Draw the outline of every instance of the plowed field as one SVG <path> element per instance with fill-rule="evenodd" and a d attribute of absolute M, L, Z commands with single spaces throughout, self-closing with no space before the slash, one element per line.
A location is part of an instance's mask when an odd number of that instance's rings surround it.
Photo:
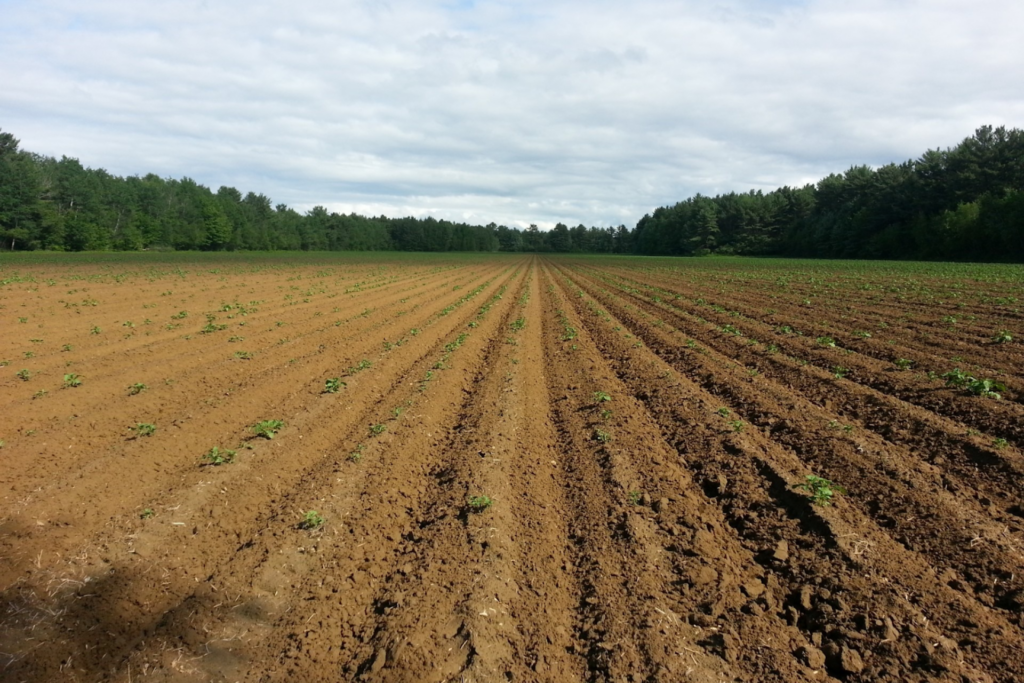
<path fill-rule="evenodd" d="M 188 260 L 0 262 L 0 680 L 7 681 L 785 681 L 1024 681 L 1024 326 L 1020 271 L 749 262 L 487 256 Z M 832 482 L 813 500 L 814 483 Z"/>

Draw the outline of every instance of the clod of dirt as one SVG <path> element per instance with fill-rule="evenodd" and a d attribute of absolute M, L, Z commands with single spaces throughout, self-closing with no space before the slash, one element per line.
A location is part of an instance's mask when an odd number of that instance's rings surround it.
<path fill-rule="evenodd" d="M 784 562 L 788 560 L 789 556 L 789 545 L 786 540 L 782 540 L 777 544 L 772 556 L 776 561 Z"/>
<path fill-rule="evenodd" d="M 658 513 L 662 513 L 667 511 L 668 506 L 669 502 L 667 498 L 662 498 L 654 502 L 653 506 L 653 510 Z"/>
<path fill-rule="evenodd" d="M 840 656 L 840 667 L 843 672 L 853 674 L 859 673 L 864 669 L 864 664 L 860 653 L 855 649 L 847 647 L 843 647 Z"/>
<path fill-rule="evenodd" d="M 718 577 L 717 571 L 710 567 L 705 566 L 693 571 L 691 571 L 689 575 L 690 583 L 698 586 L 711 584 L 717 581 Z"/>
<path fill-rule="evenodd" d="M 809 611 L 813 608 L 812 597 L 814 593 L 814 587 L 807 585 L 805 585 L 800 588 L 798 596 L 798 603 L 801 608 L 806 611 Z"/>
<path fill-rule="evenodd" d="M 694 534 L 693 543 L 693 550 L 699 555 L 707 558 L 714 559 L 719 557 L 721 551 L 712 534 L 705 530 L 699 530 Z"/>
<path fill-rule="evenodd" d="M 798 651 L 797 655 L 809 668 L 817 670 L 823 668 L 826 662 L 825 654 L 820 650 L 813 646 L 809 645 L 803 647 Z"/>

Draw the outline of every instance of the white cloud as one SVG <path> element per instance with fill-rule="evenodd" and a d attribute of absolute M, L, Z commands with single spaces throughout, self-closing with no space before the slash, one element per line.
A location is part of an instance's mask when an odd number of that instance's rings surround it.
<path fill-rule="evenodd" d="M 23 147 L 40 153 L 71 156 L 121 175 L 150 172 L 263 193 L 303 210 L 319 203 L 336 210 L 395 215 L 413 214 L 512 224 L 632 224 L 645 212 L 693 194 L 800 184 L 859 163 L 901 162 L 931 147 L 953 145 L 982 124 L 1021 126 L 1024 98 L 1017 85 L 1024 71 L 1016 27 L 1024 24 L 1024 5 L 1012 1 L 870 0 L 853 5 L 833 0 L 790 2 L 649 0 L 627 3 L 598 0 L 460 2 L 192 1 L 152 3 L 76 0 L 10 0 L 0 5 L 0 126 L 22 139 Z"/>

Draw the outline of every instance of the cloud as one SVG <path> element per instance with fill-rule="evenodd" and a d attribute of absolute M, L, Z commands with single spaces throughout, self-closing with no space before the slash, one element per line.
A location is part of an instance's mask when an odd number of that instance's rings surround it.
<path fill-rule="evenodd" d="M 853 4 L 835 1 L 647 0 L 630 3 L 593 0 L 415 2 L 408 0 L 298 3 L 218 0 L 147 3 L 76 0 L 9 0 L 0 5 L 0 126 L 20 138 L 25 149 L 52 155 L 66 154 L 121 175 L 152 173 L 260 192 L 302 210 L 321 204 L 338 211 L 424 215 L 515 225 L 541 224 L 630 225 L 651 209 L 695 194 L 802 184 L 854 164 L 899 162 L 935 147 L 955 144 L 981 124 L 1021 126 L 1024 99 L 1017 86 L 1024 64 L 1014 27 L 1024 24 L 1024 5 L 1009 1 L 874 0 Z"/>

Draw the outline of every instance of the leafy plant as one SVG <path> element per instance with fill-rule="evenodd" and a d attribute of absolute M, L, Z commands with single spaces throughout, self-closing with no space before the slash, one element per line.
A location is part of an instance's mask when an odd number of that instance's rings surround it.
<path fill-rule="evenodd" d="M 716 413 L 723 417 L 728 417 L 731 413 L 731 412 L 728 408 L 724 407 L 721 407 L 716 410 Z"/>
<path fill-rule="evenodd" d="M 946 386 L 959 387 L 965 386 L 974 379 L 974 378 L 958 368 L 956 368 L 941 375 L 942 378 L 946 380 Z"/>
<path fill-rule="evenodd" d="M 597 441 L 601 443 L 609 443 L 612 439 L 611 434 L 605 431 L 599 429 L 595 429 L 593 433 L 593 438 Z"/>
<path fill-rule="evenodd" d="M 940 376 L 946 380 L 946 386 L 962 388 L 975 395 L 995 399 L 1001 399 L 1000 391 L 1006 391 L 1006 386 L 1002 383 L 989 378 L 979 379 L 955 367 L 955 369 Z"/>
<path fill-rule="evenodd" d="M 833 369 L 833 375 L 836 379 L 840 379 L 844 377 L 849 373 L 849 369 L 843 366 L 835 366 Z"/>
<path fill-rule="evenodd" d="M 999 344 L 1011 342 L 1013 338 L 1009 331 L 1005 330 L 1000 330 L 997 334 L 992 337 L 992 341 Z"/>
<path fill-rule="evenodd" d="M 526 321 L 524 317 L 520 317 L 513 321 L 510 326 L 513 331 L 520 331 L 524 329 L 526 324 Z"/>
<path fill-rule="evenodd" d="M 914 361 L 907 359 L 903 358 L 899 358 L 894 363 L 897 368 L 901 370 L 907 370 L 913 365 Z"/>
<path fill-rule="evenodd" d="M 855 337 L 866 339 L 872 337 L 871 333 L 867 331 L 859 330 L 853 333 Z"/>
<path fill-rule="evenodd" d="M 64 344 L 61 349 L 64 352 L 68 352 L 73 350 L 73 346 L 70 344 Z"/>
<path fill-rule="evenodd" d="M 359 462 L 362 458 L 362 452 L 365 446 L 360 442 L 353 451 L 349 453 L 348 459 L 353 462 Z"/>
<path fill-rule="evenodd" d="M 155 512 L 150 508 L 146 508 L 140 513 L 140 518 L 144 520 L 149 519 L 155 516 Z"/>
<path fill-rule="evenodd" d="M 738 433 L 743 431 L 744 424 L 742 420 L 736 420 L 728 422 L 731 428 L 732 426 L 733 431 Z"/>
<path fill-rule="evenodd" d="M 253 353 L 246 351 L 240 351 L 242 350 L 234 352 L 233 354 L 236 359 L 249 360 L 253 358 Z"/>
<path fill-rule="evenodd" d="M 263 420 L 253 425 L 251 429 L 256 436 L 268 439 L 273 439 L 277 432 L 281 430 L 286 424 L 280 420 Z"/>
<path fill-rule="evenodd" d="M 134 383 L 128 386 L 128 391 L 129 395 L 137 395 L 149 387 L 143 383 Z"/>
<path fill-rule="evenodd" d="M 1004 438 L 995 438 L 992 444 L 994 448 L 998 449 L 1002 449 L 1008 446 L 1008 441 Z"/>
<path fill-rule="evenodd" d="M 237 451 L 226 449 L 221 449 L 215 446 L 202 457 L 209 465 L 216 466 L 233 462 Z"/>
<path fill-rule="evenodd" d="M 100 326 L 95 326 L 91 328 L 90 332 L 91 333 L 89 334 L 96 335 L 100 334 L 101 330 Z"/>
<path fill-rule="evenodd" d="M 834 496 L 838 494 L 846 494 L 847 492 L 845 488 L 834 483 L 829 480 L 813 475 L 807 475 L 804 482 L 797 484 L 795 488 L 802 489 L 807 491 L 812 502 L 823 506 L 827 506 L 831 505 Z"/>
<path fill-rule="evenodd" d="M 314 510 L 311 510 L 303 513 L 303 517 L 299 524 L 300 529 L 313 531 L 320 528 L 325 524 L 326 520 L 320 513 Z"/>
<path fill-rule="evenodd" d="M 129 429 L 135 432 L 140 437 L 148 437 L 153 435 L 156 430 L 156 426 L 151 423 L 146 423 L 140 422 L 129 428 Z"/>
<path fill-rule="evenodd" d="M 630 490 L 627 495 L 627 499 L 630 505 L 636 506 L 639 505 L 642 499 L 642 495 L 641 491 L 637 490 Z"/>
<path fill-rule="evenodd" d="M 484 511 L 493 505 L 494 501 L 489 495 L 479 495 L 477 496 L 472 496 L 468 498 L 468 505 L 471 511 L 479 513 Z"/>
<path fill-rule="evenodd" d="M 325 384 L 324 393 L 337 393 L 344 387 L 348 385 L 338 377 L 325 380 Z"/>
<path fill-rule="evenodd" d="M 971 393 L 975 395 L 998 400 L 1002 398 L 1000 392 L 1006 391 L 1006 386 L 1002 383 L 988 378 L 982 379 L 973 379 L 968 383 L 965 388 Z"/>
<path fill-rule="evenodd" d="M 69 374 L 65 374 L 63 380 L 63 386 L 66 388 L 74 388 L 80 386 L 82 383 L 82 378 L 76 374 L 73 373 Z"/>
<path fill-rule="evenodd" d="M 16 376 L 23 381 L 28 381 L 31 377 L 31 372 L 27 369 L 22 369 L 16 373 Z"/>
<path fill-rule="evenodd" d="M 383 424 L 379 423 L 370 426 L 369 430 L 372 435 L 379 435 L 383 433 L 387 430 L 387 426 Z"/>
<path fill-rule="evenodd" d="M 836 348 L 836 343 L 834 339 L 828 336 L 823 336 L 816 339 L 816 343 L 820 346 L 827 348 Z"/>
<path fill-rule="evenodd" d="M 612 399 L 611 395 L 602 391 L 598 391 L 593 394 L 594 401 L 598 403 L 607 402 L 611 401 Z"/>

